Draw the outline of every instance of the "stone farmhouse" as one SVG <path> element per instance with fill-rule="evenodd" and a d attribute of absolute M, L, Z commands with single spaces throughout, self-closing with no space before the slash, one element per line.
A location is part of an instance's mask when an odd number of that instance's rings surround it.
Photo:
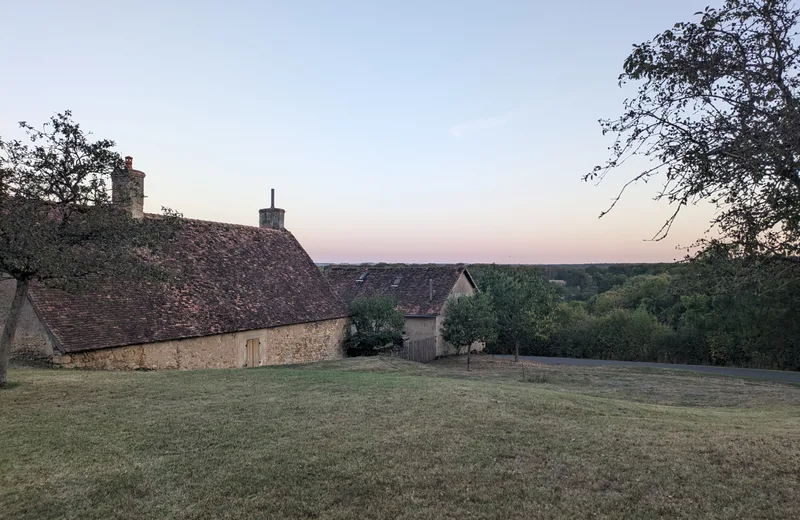
<path fill-rule="evenodd" d="M 325 269 L 325 273 L 335 291 L 348 303 L 358 299 L 378 295 L 390 295 L 398 301 L 398 307 L 405 315 L 405 333 L 409 340 L 414 341 L 435 338 L 436 356 L 448 355 L 454 352 L 453 347 L 445 342 L 441 336 L 441 330 L 444 319 L 445 305 L 449 299 L 472 294 L 476 291 L 477 287 L 465 266 L 459 265 L 434 266 L 371 267 L 367 266 L 331 266 Z M 483 344 L 477 343 L 471 347 L 473 351 L 483 350 Z"/>
<path fill-rule="evenodd" d="M 170 369 L 227 368 L 309 362 L 343 357 L 342 344 L 348 322 L 348 310 L 294 236 L 284 228 L 284 210 L 274 207 L 274 191 L 272 207 L 259 210 L 259 227 L 186 219 L 177 237 L 164 247 L 160 260 L 183 270 L 180 285 L 120 281 L 96 288 L 89 293 L 72 294 L 32 284 L 15 337 L 15 350 L 48 358 L 62 366 L 113 369 Z M 112 179 L 112 195 L 135 187 L 125 206 L 135 218 L 157 218 L 143 211 L 144 173 L 133 169 L 132 158 L 127 157 L 126 170 Z M 0 283 L 0 309 L 9 307 L 14 290 L 14 280 Z"/>

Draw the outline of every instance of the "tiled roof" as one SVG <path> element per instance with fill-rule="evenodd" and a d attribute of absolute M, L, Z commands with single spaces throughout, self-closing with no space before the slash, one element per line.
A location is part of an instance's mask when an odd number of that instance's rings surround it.
<path fill-rule="evenodd" d="M 115 283 L 89 293 L 73 294 L 40 286 L 31 286 L 30 297 L 38 313 L 64 353 L 256 329 L 337 318 L 347 316 L 347 306 L 338 298 L 311 259 L 291 233 L 272 229 L 186 219 L 177 237 L 163 248 L 161 257 L 167 264 L 181 267 L 184 274 L 179 286 L 125 282 Z"/>
<path fill-rule="evenodd" d="M 325 269 L 325 274 L 336 292 L 348 303 L 354 300 L 376 295 L 391 295 L 397 299 L 399 309 L 406 315 L 431 316 L 440 314 L 446 300 L 462 273 L 466 273 L 466 268 L 460 265 L 431 266 L 413 266 L 391 267 L 347 266 L 332 266 Z M 433 290 L 433 298 L 431 298 L 431 286 Z"/>

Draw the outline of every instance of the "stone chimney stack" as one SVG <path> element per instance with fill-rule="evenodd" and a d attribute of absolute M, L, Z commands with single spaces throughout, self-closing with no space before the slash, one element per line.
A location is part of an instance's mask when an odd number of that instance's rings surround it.
<path fill-rule="evenodd" d="M 133 158 L 130 156 L 125 156 L 125 168 L 112 174 L 112 202 L 127 210 L 134 218 L 142 218 L 144 213 L 143 209 L 144 197 L 144 183 L 145 173 L 141 171 L 133 169 Z"/>
<path fill-rule="evenodd" d="M 271 207 L 262 209 L 259 210 L 259 227 L 266 228 L 270 228 L 280 230 L 285 230 L 284 223 L 285 210 L 281 209 L 275 207 L 275 190 L 271 189 Z"/>

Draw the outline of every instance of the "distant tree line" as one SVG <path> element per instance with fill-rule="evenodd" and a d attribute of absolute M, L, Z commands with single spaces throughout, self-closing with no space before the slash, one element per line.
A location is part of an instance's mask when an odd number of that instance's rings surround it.
<path fill-rule="evenodd" d="M 608 291 L 614 287 L 624 284 L 630 278 L 642 275 L 655 275 L 664 273 L 668 270 L 675 270 L 678 264 L 666 263 L 649 264 L 624 264 L 548 265 L 523 265 L 503 266 L 504 270 L 511 273 L 519 273 L 523 275 L 536 274 L 547 279 L 565 282 L 560 293 L 562 298 L 568 301 L 576 300 L 585 301 L 598 294 Z M 473 264 L 468 267 L 474 278 L 484 280 L 484 274 L 492 269 L 491 264 Z"/>
<path fill-rule="evenodd" d="M 468 267 L 480 290 L 476 296 L 456 298 L 446 306 L 443 339 L 458 347 L 455 353 L 466 353 L 475 341 L 486 342 L 486 353 L 549 356 L 736 366 L 800 370 L 800 282 L 793 261 L 774 257 L 741 258 L 722 247 L 709 249 L 691 262 L 668 264 L 631 264 L 563 266 L 473 265 Z M 377 298 L 355 302 L 350 310 L 357 328 L 346 340 L 349 355 L 371 355 L 399 345 L 403 324 L 402 314 L 395 310 L 396 301 Z"/>
<path fill-rule="evenodd" d="M 566 285 L 552 285 L 560 300 L 542 323 L 543 329 L 520 336 L 520 354 L 627 360 L 745 366 L 781 369 L 800 370 L 800 282 L 791 261 L 776 258 L 744 259 L 735 257 L 725 248 L 707 250 L 693 262 L 672 264 L 559 267 L 553 279 L 564 280 Z M 548 268 L 537 266 L 495 266 L 475 265 L 469 269 L 480 287 L 499 270 L 520 280 L 545 279 Z M 501 332 L 497 340 L 487 345 L 487 353 L 511 353 L 517 345 Z M 491 282 L 485 289 L 492 292 Z"/>

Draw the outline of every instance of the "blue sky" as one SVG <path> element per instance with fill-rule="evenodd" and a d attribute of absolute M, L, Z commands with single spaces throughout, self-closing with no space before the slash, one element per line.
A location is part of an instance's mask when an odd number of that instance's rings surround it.
<path fill-rule="evenodd" d="M 651 200 L 658 187 L 652 184 L 633 189 L 613 213 L 599 221 L 597 217 L 633 169 L 616 172 L 598 187 L 581 182 L 580 176 L 605 159 L 609 138 L 601 135 L 597 119 L 617 115 L 627 91 L 618 88 L 617 77 L 630 48 L 705 7 L 705 1 L 459 2 L 86 2 L 1 2 L 0 136 L 16 136 L 15 121 L 43 122 L 52 113 L 69 108 L 80 123 L 99 137 L 114 138 L 122 155 L 133 155 L 135 167 L 146 172 L 146 211 L 168 206 L 196 218 L 257 225 L 258 209 L 269 205 L 269 188 L 276 188 L 278 205 L 287 210 L 286 223 L 317 262 L 375 261 L 559 263 L 672 260 L 685 254 L 676 249 L 703 235 L 710 209 L 690 207 L 667 240 L 657 243 L 644 241 L 656 232 L 670 208 Z"/>

